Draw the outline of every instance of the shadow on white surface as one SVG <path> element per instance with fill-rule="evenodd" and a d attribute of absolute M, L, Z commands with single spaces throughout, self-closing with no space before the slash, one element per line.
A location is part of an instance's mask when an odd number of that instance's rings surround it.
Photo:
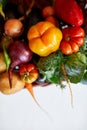
<path fill-rule="evenodd" d="M 67 86 L 65 89 L 61 90 L 59 86 L 57 88 L 55 85 L 51 85 L 48 87 L 38 87 L 34 88 L 34 90 L 35 96 L 39 104 L 48 112 L 51 117 L 51 119 L 38 107 L 32 98 L 29 92 L 25 89 L 13 95 L 2 95 L 4 94 L 0 93 L 0 130 L 44 130 L 87 130 L 87 100 L 86 102 L 87 96 L 87 85 L 77 84 L 78 85 L 72 84 L 72 88 L 74 101 L 74 108 L 71 107 L 70 92 Z"/>

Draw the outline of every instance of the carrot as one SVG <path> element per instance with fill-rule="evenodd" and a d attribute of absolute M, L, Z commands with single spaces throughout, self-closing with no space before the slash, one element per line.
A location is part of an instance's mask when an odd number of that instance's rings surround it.
<path fill-rule="evenodd" d="M 25 86 L 28 90 L 34 99 L 35 99 L 34 92 L 33 93 L 32 83 L 26 83 Z"/>
<path fill-rule="evenodd" d="M 26 83 L 25 86 L 28 90 L 36 103 L 43 112 L 45 112 L 46 115 L 50 118 L 51 118 L 48 112 L 42 108 L 38 102 L 37 101 L 34 94 L 33 90 L 32 83 Z"/>
<path fill-rule="evenodd" d="M 37 101 L 35 97 L 32 85 L 32 83 L 26 83 L 25 86 L 28 90 L 33 98 L 37 105 L 42 109 L 42 108 Z"/>
<path fill-rule="evenodd" d="M 70 83 L 67 75 L 66 70 L 64 65 L 62 65 L 62 70 L 64 75 L 69 88 L 71 96 L 71 105 L 73 108 L 73 95 Z"/>

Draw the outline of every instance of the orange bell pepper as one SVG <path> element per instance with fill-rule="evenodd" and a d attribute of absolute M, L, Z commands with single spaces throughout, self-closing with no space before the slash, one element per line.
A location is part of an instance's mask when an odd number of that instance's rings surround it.
<path fill-rule="evenodd" d="M 44 22 L 40 22 L 35 25 L 34 25 L 30 28 L 28 32 L 27 37 L 29 41 L 29 47 L 32 51 L 33 52 L 40 56 L 47 56 L 53 52 L 54 52 L 59 49 L 59 46 L 62 39 L 62 34 L 61 30 L 56 27 L 55 25 L 50 22 L 46 21 L 42 21 Z"/>

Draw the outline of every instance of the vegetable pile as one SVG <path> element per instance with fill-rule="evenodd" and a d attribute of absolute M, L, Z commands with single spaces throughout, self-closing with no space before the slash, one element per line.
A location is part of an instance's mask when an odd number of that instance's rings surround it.
<path fill-rule="evenodd" d="M 39 2 L 38 0 L 25 0 L 19 0 L 15 1 L 7 0 L 1 0 L 0 3 L 0 60 L 0 91 L 5 94 L 10 94 L 14 93 L 26 87 L 34 98 L 32 87 L 36 85 L 45 86 L 49 84 L 53 84 L 60 85 L 61 89 L 65 87 L 62 81 L 66 81 L 70 88 L 70 83 L 78 83 L 87 80 L 87 15 L 86 0 L 69 0 L 67 3 L 67 0 L 51 0 L 43 1 Z"/>

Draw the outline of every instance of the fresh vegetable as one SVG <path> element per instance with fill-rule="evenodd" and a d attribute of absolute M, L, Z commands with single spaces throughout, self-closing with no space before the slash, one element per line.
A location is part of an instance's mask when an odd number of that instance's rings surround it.
<path fill-rule="evenodd" d="M 86 26 L 86 22 L 87 22 L 85 17 L 87 13 L 86 5 L 87 1 L 75 0 L 69 0 L 67 3 L 67 0 L 52 0 L 54 1 L 49 0 L 45 1 L 33 0 L 19 0 L 18 1 L 14 0 L 8 0 L 6 4 L 1 0 L 0 13 L 5 13 L 4 14 L 4 18 L 2 14 L 0 14 L 0 50 L 2 54 L 1 60 L 0 62 L 1 66 L 0 79 L 1 86 L 0 90 L 4 93 L 9 93 L 17 92 L 16 90 L 22 90 L 15 86 L 17 85 L 23 88 L 27 88 L 36 102 L 38 104 L 34 96 L 33 87 L 34 85 L 37 86 L 37 84 L 41 86 L 46 85 L 53 83 L 57 85 L 59 84 L 62 88 L 66 87 L 63 81 L 65 80 L 70 89 L 71 97 L 71 103 L 72 101 L 72 91 L 69 83 L 78 83 L 83 80 L 83 79 L 87 81 L 87 47 Z M 23 83 L 19 85 L 14 83 L 19 83 L 19 79 Z M 16 78 L 18 80 L 14 80 L 14 73 Z M 81 2 L 85 5 L 80 6 Z M 11 20 L 10 24 L 7 23 Z M 14 85 L 15 87 L 15 91 L 13 88 Z M 3 55 L 4 53 L 4 59 Z M 7 71 L 6 69 L 7 66 Z"/>
<path fill-rule="evenodd" d="M 11 61 L 8 55 L 5 45 L 3 43 L 3 52 L 5 61 L 6 67 L 7 72 L 8 70 L 8 69 L 11 63 Z"/>
<path fill-rule="evenodd" d="M 11 94 L 13 94 L 23 89 L 25 85 L 25 83 L 23 82 L 18 74 L 19 73 L 13 73 L 12 87 L 13 88 L 10 88 L 8 76 L 8 74 L 9 73 L 5 72 L 1 74 L 0 75 L 0 92 L 4 93 L 2 94 L 8 94 L 6 95 Z"/>
<path fill-rule="evenodd" d="M 11 60 L 11 62 L 10 66 L 8 70 L 9 76 L 10 86 L 12 86 L 12 70 L 13 70 L 15 66 L 29 62 L 32 58 L 33 53 L 32 52 L 28 47 L 26 43 L 22 41 L 18 40 L 20 41 L 14 41 L 9 45 L 8 50 L 8 54 Z"/>
<path fill-rule="evenodd" d="M 4 56 L 2 52 L 0 52 L 0 73 L 4 72 L 5 70 L 6 72 L 6 66 Z"/>
<path fill-rule="evenodd" d="M 7 0 L 0 0 L 0 15 L 4 17 L 5 19 L 5 15 L 3 11 L 4 10 L 7 3 Z"/>
<path fill-rule="evenodd" d="M 44 20 L 52 23 L 56 26 L 58 26 L 58 22 L 56 18 L 53 16 L 49 16 Z"/>
<path fill-rule="evenodd" d="M 46 57 L 41 57 L 37 63 L 36 64 L 40 74 L 42 75 L 42 79 L 44 76 L 45 78 L 44 82 L 46 82 L 58 84 L 59 83 L 60 85 L 60 81 L 63 79 L 63 75 L 61 67 L 63 62 L 63 55 L 60 51 L 56 51 L 58 52 L 55 52 Z"/>
<path fill-rule="evenodd" d="M 33 90 L 33 86 L 32 83 L 36 81 L 39 76 L 38 70 L 37 69 L 35 65 L 33 64 L 26 64 L 28 65 L 24 65 L 20 67 L 20 75 L 22 79 L 25 83 L 25 86 L 28 90 L 36 103 L 41 109 L 42 110 L 45 112 L 45 111 L 40 105 L 37 101 L 34 94 Z"/>
<path fill-rule="evenodd" d="M 37 63 L 37 67 L 39 71 L 39 73 L 43 75 L 44 78 L 44 75 L 46 79 L 44 80 L 51 83 L 59 84 L 62 82 L 60 81 L 66 80 L 64 73 L 62 69 L 63 64 L 66 67 L 64 67 L 69 80 L 71 81 L 69 82 L 76 83 L 80 82 L 83 77 L 83 76 L 85 72 L 87 62 L 87 58 L 86 58 L 85 54 L 81 53 L 82 52 L 75 53 L 71 55 L 66 56 L 62 54 L 62 52 L 58 50 L 58 51 L 53 53 L 46 57 L 42 58 L 41 57 Z"/>
<path fill-rule="evenodd" d="M 67 75 L 65 65 L 63 63 L 61 67 L 64 75 L 64 76 L 69 88 L 71 96 L 71 105 L 73 108 L 73 95 L 70 83 L 69 79 Z"/>
<path fill-rule="evenodd" d="M 46 17 L 55 15 L 55 11 L 53 7 L 54 6 L 47 6 L 42 9 L 42 14 L 45 19 Z"/>
<path fill-rule="evenodd" d="M 61 29 L 59 29 L 52 24 L 53 23 L 48 22 L 44 21 L 46 22 L 40 22 L 35 25 L 34 25 L 30 28 L 28 32 L 27 37 L 29 41 L 29 48 L 35 53 L 40 56 L 47 56 L 53 52 L 54 52 L 59 49 L 60 42 L 62 39 L 62 32 L 59 30 Z"/>
<path fill-rule="evenodd" d="M 33 64 L 26 64 L 28 65 L 24 65 L 20 67 L 20 73 L 22 80 L 26 83 L 32 83 L 36 81 L 39 76 L 38 70 L 37 69 L 35 65 Z"/>
<path fill-rule="evenodd" d="M 55 16 L 55 11 L 53 6 L 47 6 L 43 8 L 42 11 L 42 15 L 44 18 L 44 20 L 52 23 L 56 26 L 58 25 L 58 21 Z"/>
<path fill-rule="evenodd" d="M 87 82 L 87 34 L 84 38 L 84 45 L 80 48 L 80 52 L 84 54 L 86 57 L 86 67 L 85 72 L 83 76 L 82 81 L 83 81 Z"/>
<path fill-rule="evenodd" d="M 68 78 L 69 78 L 71 83 L 79 83 L 82 79 L 84 75 L 86 68 L 87 64 L 87 60 L 85 55 L 80 52 L 78 52 L 78 53 L 70 55 L 71 56 L 67 56 L 67 60 L 65 64 L 66 72 L 68 76 Z"/>
<path fill-rule="evenodd" d="M 79 5 L 82 10 L 84 18 L 84 22 L 82 26 L 84 30 L 86 35 L 87 35 L 87 0 L 75 0 L 77 1 Z"/>
<path fill-rule="evenodd" d="M 71 54 L 75 52 L 78 52 L 80 47 L 84 44 L 84 38 L 85 34 L 83 29 L 80 27 L 66 27 L 68 28 L 64 28 L 62 31 L 63 35 L 63 38 L 60 45 L 60 48 L 63 54 L 67 55 Z"/>
<path fill-rule="evenodd" d="M 5 34 L 13 38 L 19 37 L 23 32 L 23 26 L 22 22 L 18 19 L 8 19 L 5 23 L 4 28 Z"/>
<path fill-rule="evenodd" d="M 69 24 L 77 26 L 81 26 L 83 23 L 84 19 L 83 15 L 82 10 L 78 4 L 75 0 L 68 0 L 70 1 L 64 0 L 55 0 L 54 6 L 56 14 L 58 17 L 59 18 Z"/>
<path fill-rule="evenodd" d="M 21 66 L 20 67 L 20 73 L 21 79 L 25 82 L 25 86 L 28 90 L 37 104 L 39 105 L 35 98 L 34 94 L 33 89 L 32 83 L 36 81 L 39 76 L 39 73 L 35 65 L 33 64 L 29 64 Z"/>
<path fill-rule="evenodd" d="M 0 0 L 0 5 L 2 5 L 2 8 L 5 9 L 7 2 L 7 0 Z"/>

